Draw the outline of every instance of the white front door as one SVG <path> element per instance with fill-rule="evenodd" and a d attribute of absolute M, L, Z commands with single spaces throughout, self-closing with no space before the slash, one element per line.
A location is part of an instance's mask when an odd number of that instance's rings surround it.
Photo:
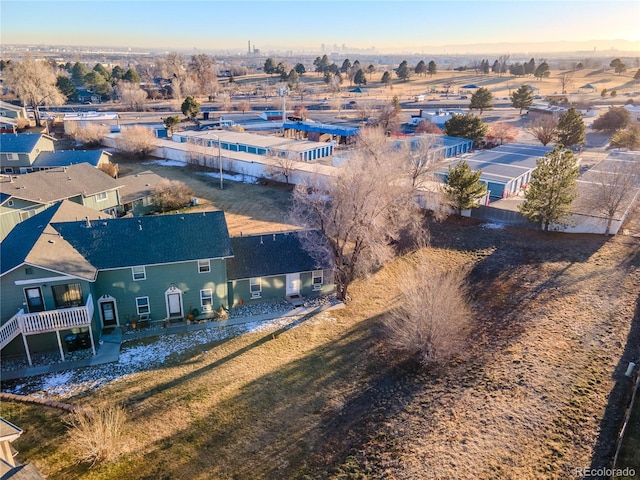
<path fill-rule="evenodd" d="M 286 296 L 293 295 L 299 295 L 301 286 L 300 273 L 295 273 L 291 274 L 286 274 Z"/>
<path fill-rule="evenodd" d="M 167 313 L 168 318 L 175 318 L 183 316 L 182 291 L 174 287 L 173 287 L 165 292 L 166 299 Z"/>

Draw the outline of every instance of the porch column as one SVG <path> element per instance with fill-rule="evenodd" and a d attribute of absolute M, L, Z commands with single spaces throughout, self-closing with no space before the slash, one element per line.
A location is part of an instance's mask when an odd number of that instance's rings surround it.
<path fill-rule="evenodd" d="M 64 352 L 61 341 L 59 330 L 56 330 L 56 335 L 58 343 L 60 353 L 61 357 L 61 359 L 64 363 L 65 359 Z"/>
<path fill-rule="evenodd" d="M 92 348 L 92 352 L 95 357 L 96 353 L 94 339 L 92 331 L 92 327 L 90 323 L 89 327 L 89 331 L 91 344 Z"/>
<path fill-rule="evenodd" d="M 30 354 L 27 339 L 23 332 L 22 335 L 22 336 L 29 365 L 29 366 L 33 366 L 32 361 Z"/>

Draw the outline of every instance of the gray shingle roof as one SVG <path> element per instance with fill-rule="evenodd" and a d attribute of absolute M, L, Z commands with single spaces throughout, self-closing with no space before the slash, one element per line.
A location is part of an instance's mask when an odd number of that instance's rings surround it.
<path fill-rule="evenodd" d="M 7 134 L 0 134 L 0 153 L 31 153 L 37 143 L 43 135 L 41 134 L 24 133 L 18 134 L 9 133 Z"/>
<path fill-rule="evenodd" d="M 89 228 L 84 221 L 58 223 L 51 224 L 65 240 L 97 269 L 108 269 L 206 259 L 231 257 L 233 253 L 223 211 L 188 214 L 163 215 L 131 218 L 111 219 L 93 222 Z"/>
<path fill-rule="evenodd" d="M 317 260 L 304 249 L 301 237 L 306 236 L 316 242 L 326 244 L 320 232 L 293 232 L 237 237 L 230 238 L 235 257 L 227 261 L 227 274 L 229 280 L 234 280 L 308 271 L 331 268 L 331 263 L 326 260 Z"/>
<path fill-rule="evenodd" d="M 60 150 L 62 151 L 48 152 L 41 152 L 31 166 L 36 167 L 62 167 L 82 163 L 88 163 L 96 168 L 103 154 L 110 156 L 110 154 L 101 150 L 68 150 L 70 151 Z"/>
<path fill-rule="evenodd" d="M 9 234 L 0 244 L 0 275 L 5 273 L 24 263 L 35 265 L 54 271 L 93 280 L 97 270 L 52 228 L 51 223 L 55 222 L 80 220 L 87 217 L 96 221 L 102 214 L 95 210 L 70 201 L 63 201 L 26 220 L 15 226 Z"/>
<path fill-rule="evenodd" d="M 94 194 L 119 188 L 120 184 L 110 176 L 86 163 L 82 163 L 63 168 L 54 169 L 9 177 L 0 178 L 0 192 L 14 197 L 39 203 L 54 202 L 80 195 L 89 196 Z"/>
<path fill-rule="evenodd" d="M 152 195 L 154 188 L 159 184 L 167 179 L 150 171 L 144 171 L 137 174 L 120 177 L 119 181 L 123 187 L 119 190 L 121 201 L 123 204 Z"/>

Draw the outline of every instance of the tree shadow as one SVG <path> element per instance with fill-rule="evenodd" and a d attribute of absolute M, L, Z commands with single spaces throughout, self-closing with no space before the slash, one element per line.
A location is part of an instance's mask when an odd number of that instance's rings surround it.
<path fill-rule="evenodd" d="M 612 464 L 617 444 L 618 435 L 622 427 L 626 410 L 631 398 L 633 387 L 633 379 L 624 375 L 630 362 L 635 362 L 638 366 L 640 362 L 640 294 L 636 303 L 635 312 L 631 324 L 624 350 L 612 374 L 615 384 L 609 395 L 609 400 L 600 424 L 599 434 L 594 449 L 594 453 L 591 460 L 591 469 L 613 468 Z M 596 477 L 584 477 L 588 478 L 598 478 Z"/>

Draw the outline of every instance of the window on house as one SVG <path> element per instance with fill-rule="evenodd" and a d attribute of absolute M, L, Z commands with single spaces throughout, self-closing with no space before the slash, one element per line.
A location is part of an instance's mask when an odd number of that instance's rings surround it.
<path fill-rule="evenodd" d="M 18 154 L 14 153 L 7 153 L 7 160 L 15 161 L 19 160 L 19 158 Z"/>
<path fill-rule="evenodd" d="M 99 202 L 107 200 L 108 196 L 107 192 L 99 192 L 101 193 L 96 194 L 96 201 Z"/>
<path fill-rule="evenodd" d="M 209 273 L 210 271 L 210 260 L 206 259 L 208 260 L 198 260 L 198 272 L 201 273 Z"/>
<path fill-rule="evenodd" d="M 26 220 L 34 215 L 34 211 L 33 210 L 30 210 L 21 212 L 20 213 L 21 222 Z"/>
<path fill-rule="evenodd" d="M 33 287 L 31 288 L 25 288 L 25 295 L 28 309 L 29 313 L 44 311 L 45 309 L 42 293 L 40 287 Z"/>
<path fill-rule="evenodd" d="M 201 306 L 206 310 L 211 310 L 213 302 L 212 301 L 212 289 L 202 289 L 204 290 L 200 290 L 200 292 Z"/>
<path fill-rule="evenodd" d="M 53 293 L 55 308 L 68 308 L 82 306 L 83 302 L 81 286 L 78 282 L 73 284 L 59 285 L 51 287 Z"/>
<path fill-rule="evenodd" d="M 134 281 L 141 280 L 145 280 L 146 278 L 146 271 L 145 266 L 138 266 L 136 267 L 132 267 L 132 276 Z"/>
<path fill-rule="evenodd" d="M 14 173 L 14 169 L 11 167 L 6 167 L 4 170 L 4 171 L 6 174 L 10 174 Z"/>
<path fill-rule="evenodd" d="M 312 272 L 312 281 L 313 289 L 314 291 L 321 290 L 323 283 L 323 271 L 321 270 L 317 270 Z"/>
<path fill-rule="evenodd" d="M 261 289 L 262 291 L 261 282 L 261 278 L 251 278 L 250 281 L 250 290 L 251 298 L 260 298 L 261 296 Z"/>
<path fill-rule="evenodd" d="M 136 298 L 136 302 L 137 314 L 139 315 L 150 314 L 149 298 L 145 296 L 146 297 L 138 297 Z"/>
<path fill-rule="evenodd" d="M 14 206 L 14 202 L 13 200 L 9 200 L 7 203 L 8 206 L 10 207 Z"/>

